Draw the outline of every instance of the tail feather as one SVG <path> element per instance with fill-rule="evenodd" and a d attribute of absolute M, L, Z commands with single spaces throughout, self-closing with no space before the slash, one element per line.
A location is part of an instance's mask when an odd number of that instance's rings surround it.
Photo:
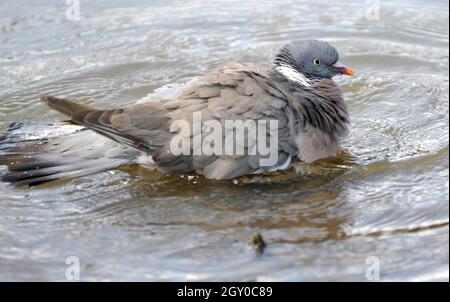
<path fill-rule="evenodd" d="M 54 180 L 78 177 L 103 171 L 113 169 L 133 163 L 140 152 L 136 150 L 119 144 L 83 127 L 66 124 L 54 124 L 46 125 L 31 123 L 12 123 L 0 140 L 0 165 L 6 165 L 9 169 L 0 178 L 15 185 L 35 185 Z"/>
<path fill-rule="evenodd" d="M 2 177 L 2 180 L 12 183 L 19 186 L 22 185 L 35 185 L 55 180 L 79 177 L 99 172 L 116 168 L 130 164 L 130 160 L 120 159 L 114 160 L 101 160 L 94 163 L 87 161 L 85 165 L 80 165 L 66 164 L 62 162 L 59 163 L 55 166 L 41 169 L 33 166 L 29 166 L 30 170 L 24 170 L 18 171 L 10 170 L 9 173 Z"/>

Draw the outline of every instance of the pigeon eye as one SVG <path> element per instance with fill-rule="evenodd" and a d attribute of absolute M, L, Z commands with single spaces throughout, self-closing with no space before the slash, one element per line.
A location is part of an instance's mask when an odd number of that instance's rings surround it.
<path fill-rule="evenodd" d="M 320 65 L 320 63 L 321 63 L 319 59 L 317 59 L 317 58 L 313 60 L 313 63 L 316 65 Z"/>

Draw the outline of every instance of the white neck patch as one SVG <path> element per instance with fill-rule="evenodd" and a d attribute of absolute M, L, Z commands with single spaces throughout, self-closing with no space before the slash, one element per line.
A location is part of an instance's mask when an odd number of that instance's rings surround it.
<path fill-rule="evenodd" d="M 310 87 L 312 84 L 310 80 L 303 74 L 294 69 L 293 67 L 284 64 L 277 67 L 276 68 L 277 71 L 284 76 L 289 80 L 297 83 L 301 85 L 306 87 Z"/>

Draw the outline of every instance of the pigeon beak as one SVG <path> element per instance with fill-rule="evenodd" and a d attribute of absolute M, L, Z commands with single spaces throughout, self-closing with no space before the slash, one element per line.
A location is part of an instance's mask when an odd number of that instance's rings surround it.
<path fill-rule="evenodd" d="M 339 74 L 343 74 L 351 76 L 355 75 L 354 74 L 354 70 L 350 67 L 348 67 L 344 65 L 338 61 L 331 67 L 334 67 L 337 71 Z"/>

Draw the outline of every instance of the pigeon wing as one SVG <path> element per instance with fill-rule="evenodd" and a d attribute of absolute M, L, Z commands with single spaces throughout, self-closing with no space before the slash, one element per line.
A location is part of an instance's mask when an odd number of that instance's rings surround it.
<path fill-rule="evenodd" d="M 269 78 L 267 68 L 254 64 L 235 64 L 220 71 L 212 73 L 200 79 L 196 84 L 189 87 L 174 101 L 168 102 L 167 106 L 171 109 L 170 115 L 173 120 L 186 119 L 191 123 L 190 116 L 196 111 L 201 113 L 202 122 L 210 120 L 219 121 L 223 130 L 222 143 L 223 147 L 229 143 L 226 121 L 253 121 L 257 123 L 265 120 L 267 126 L 275 119 L 278 123 L 277 140 L 278 160 L 273 166 L 282 166 L 297 152 L 292 137 L 294 130 L 293 115 L 282 92 L 275 86 Z M 246 132 L 243 155 L 216 154 L 208 155 L 193 155 L 180 161 L 180 157 L 173 156 L 167 145 L 159 150 L 154 158 L 155 162 L 160 166 L 170 171 L 178 169 L 181 162 L 186 166 L 209 178 L 220 179 L 230 179 L 264 170 L 272 170 L 273 167 L 262 167 L 260 159 L 266 157 L 257 152 L 252 152 L 258 144 L 258 136 L 253 132 Z M 265 141 L 269 143 L 272 133 L 266 129 Z M 192 133 L 191 139 L 200 134 L 203 142 L 205 133 Z"/>

